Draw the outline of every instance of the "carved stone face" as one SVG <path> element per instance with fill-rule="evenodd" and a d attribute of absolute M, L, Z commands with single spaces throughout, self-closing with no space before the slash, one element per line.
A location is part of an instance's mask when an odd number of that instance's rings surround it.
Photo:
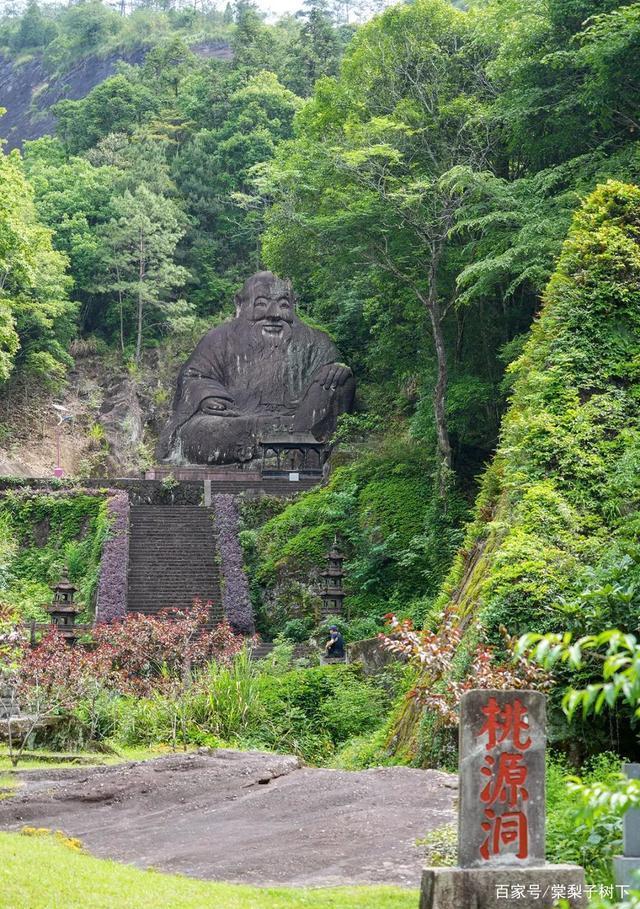
<path fill-rule="evenodd" d="M 264 338 L 277 339 L 290 332 L 289 326 L 293 323 L 295 314 L 295 304 L 290 285 L 269 272 L 261 272 L 247 281 L 237 299 L 238 317 L 253 323 Z"/>

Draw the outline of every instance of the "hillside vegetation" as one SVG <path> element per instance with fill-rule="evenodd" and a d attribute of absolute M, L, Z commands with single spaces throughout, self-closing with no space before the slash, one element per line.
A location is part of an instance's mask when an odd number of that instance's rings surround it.
<path fill-rule="evenodd" d="M 640 274 L 640 189 L 611 180 L 590 195 L 577 213 L 544 296 L 543 308 L 520 357 L 508 368 L 514 387 L 496 455 L 482 480 L 473 520 L 434 609 L 434 616 L 451 609 L 464 631 L 456 674 L 470 672 L 469 655 L 479 635 L 501 648 L 503 627 L 513 634 L 570 631 L 579 636 L 612 627 L 634 634 L 638 621 L 638 485 L 640 310 L 637 303 Z M 555 716 L 554 737 L 577 757 L 606 745 L 634 749 L 633 736 L 624 719 L 614 730 L 609 721 L 569 732 L 559 716 Z M 399 723 L 404 746 L 421 762 L 438 762 L 433 716 L 416 717 L 411 704 Z M 582 681 L 594 681 L 598 674 L 587 672 Z M 447 681 L 433 677 L 430 684 Z"/>
<path fill-rule="evenodd" d="M 343 4 L 306 0 L 298 14 L 269 25 L 247 0 L 216 10 L 138 2 L 123 14 L 93 0 L 62 8 L 30 2 L 24 11 L 6 13 L 0 23 L 0 46 L 14 69 L 35 60 L 58 80 L 80 61 L 120 58 L 119 65 L 82 97 L 59 97 L 51 111 L 55 131 L 0 157 L 0 414 L 0 444 L 16 456 L 32 444 L 26 425 L 54 401 L 75 404 L 91 457 L 76 459 L 79 474 L 140 470 L 151 462 L 155 438 L 166 414 L 177 369 L 203 330 L 230 315 L 233 294 L 247 274 L 264 265 L 292 278 L 303 318 L 331 333 L 358 379 L 357 411 L 340 421 L 329 483 L 293 503 L 244 504 L 243 542 L 262 633 L 302 641 L 313 631 L 312 592 L 328 546 L 337 533 L 347 556 L 351 613 L 342 622 L 349 638 L 376 634 L 389 611 L 437 633 L 448 605 L 463 636 L 452 675 L 466 677 L 476 644 L 492 645 L 496 660 L 506 658 L 501 625 L 510 632 L 636 628 L 638 404 L 638 98 L 639 4 L 617 0 L 480 0 L 465 5 L 423 0 L 353 17 Z M 438 764 L 447 734 L 413 698 L 401 707 L 382 757 Z M 554 715 L 557 744 L 573 739 L 580 755 L 605 743 L 629 754 L 636 746 L 628 715 L 621 711 L 578 738 Z M 100 407 L 115 386 L 130 415 L 136 442 L 119 449 Z M 210 54 L 217 42 L 228 42 L 228 55 Z"/>

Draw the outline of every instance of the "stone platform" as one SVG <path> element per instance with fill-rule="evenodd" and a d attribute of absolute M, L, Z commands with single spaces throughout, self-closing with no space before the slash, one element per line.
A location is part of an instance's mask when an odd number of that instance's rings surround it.
<path fill-rule="evenodd" d="M 96 478 L 68 478 L 0 477 L 0 493 L 20 488 L 46 492 L 53 487 L 60 490 L 89 489 L 101 490 L 112 489 L 127 491 L 132 505 L 204 505 L 207 489 L 211 496 L 222 494 L 261 496 L 290 497 L 313 488 L 322 481 L 322 475 L 312 472 L 262 472 L 258 470 L 246 470 L 195 468 L 173 468 L 156 467 L 146 473 L 146 477 Z"/>
<path fill-rule="evenodd" d="M 183 483 L 203 484 L 212 489 L 212 494 L 221 493 L 239 493 L 245 491 L 261 491 L 270 495 L 291 495 L 298 491 L 309 489 L 321 482 L 323 477 L 321 470 L 311 469 L 301 470 L 219 467 L 175 466 L 161 464 L 156 465 L 145 473 L 145 482 L 165 482 L 170 479 Z"/>
<path fill-rule="evenodd" d="M 502 867 L 467 869 L 447 867 L 428 868 L 423 871 L 421 892 L 420 909 L 508 909 L 512 906 L 521 909 L 552 909 L 559 900 L 566 899 L 571 909 L 587 906 L 584 871 L 581 867 L 572 865 L 548 865 L 536 867 Z"/>
<path fill-rule="evenodd" d="M 170 477 L 178 481 L 191 482 L 201 482 L 208 480 L 227 483 L 237 483 L 241 484 L 245 482 L 253 483 L 261 481 L 262 475 L 259 468 L 221 467 L 209 467 L 192 465 L 188 466 L 174 466 L 170 464 L 157 464 L 145 472 L 145 480 L 165 480 Z"/>

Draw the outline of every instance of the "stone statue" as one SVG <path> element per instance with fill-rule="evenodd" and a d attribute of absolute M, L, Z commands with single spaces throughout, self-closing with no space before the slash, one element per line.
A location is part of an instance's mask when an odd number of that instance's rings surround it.
<path fill-rule="evenodd" d="M 268 272 L 259 272 L 248 279 L 235 299 L 237 317 L 210 330 L 200 341 L 179 374 L 172 415 L 160 438 L 157 455 L 162 459 L 178 464 L 224 464 L 248 461 L 257 456 L 257 444 L 260 438 L 271 433 L 312 433 L 320 442 L 328 439 L 335 429 L 339 414 L 351 410 L 356 386 L 351 370 L 341 361 L 339 351 L 326 333 L 308 326 L 297 317 L 291 284 Z"/>

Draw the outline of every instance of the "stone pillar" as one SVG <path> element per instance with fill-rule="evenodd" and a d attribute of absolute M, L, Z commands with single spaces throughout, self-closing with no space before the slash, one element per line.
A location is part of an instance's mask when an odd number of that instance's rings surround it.
<path fill-rule="evenodd" d="M 422 884 L 420 909 L 498 909 L 516 901 L 519 909 L 551 909 L 558 899 L 567 899 L 571 907 L 587 906 L 583 871 L 577 866 L 545 864 L 545 699 L 543 694 L 533 691 L 474 690 L 466 693 L 460 702 L 459 763 L 460 784 L 458 868 L 425 868 Z"/>
<path fill-rule="evenodd" d="M 640 889 L 640 809 L 630 808 L 624 815 L 623 850 L 623 855 L 614 858 L 614 869 L 616 884 L 625 891 L 629 889 Z M 624 764 L 624 772 L 629 779 L 640 780 L 640 764 L 636 763 Z"/>
<path fill-rule="evenodd" d="M 467 693 L 462 699 L 459 738 L 460 805 L 459 818 L 459 865 L 465 868 L 484 867 L 488 861 L 493 865 L 525 867 L 545 863 L 545 696 L 538 692 L 486 691 L 476 690 Z"/>
<path fill-rule="evenodd" d="M 204 490 L 204 507 L 211 507 L 213 503 L 212 488 L 212 480 L 209 478 L 203 480 Z"/>

